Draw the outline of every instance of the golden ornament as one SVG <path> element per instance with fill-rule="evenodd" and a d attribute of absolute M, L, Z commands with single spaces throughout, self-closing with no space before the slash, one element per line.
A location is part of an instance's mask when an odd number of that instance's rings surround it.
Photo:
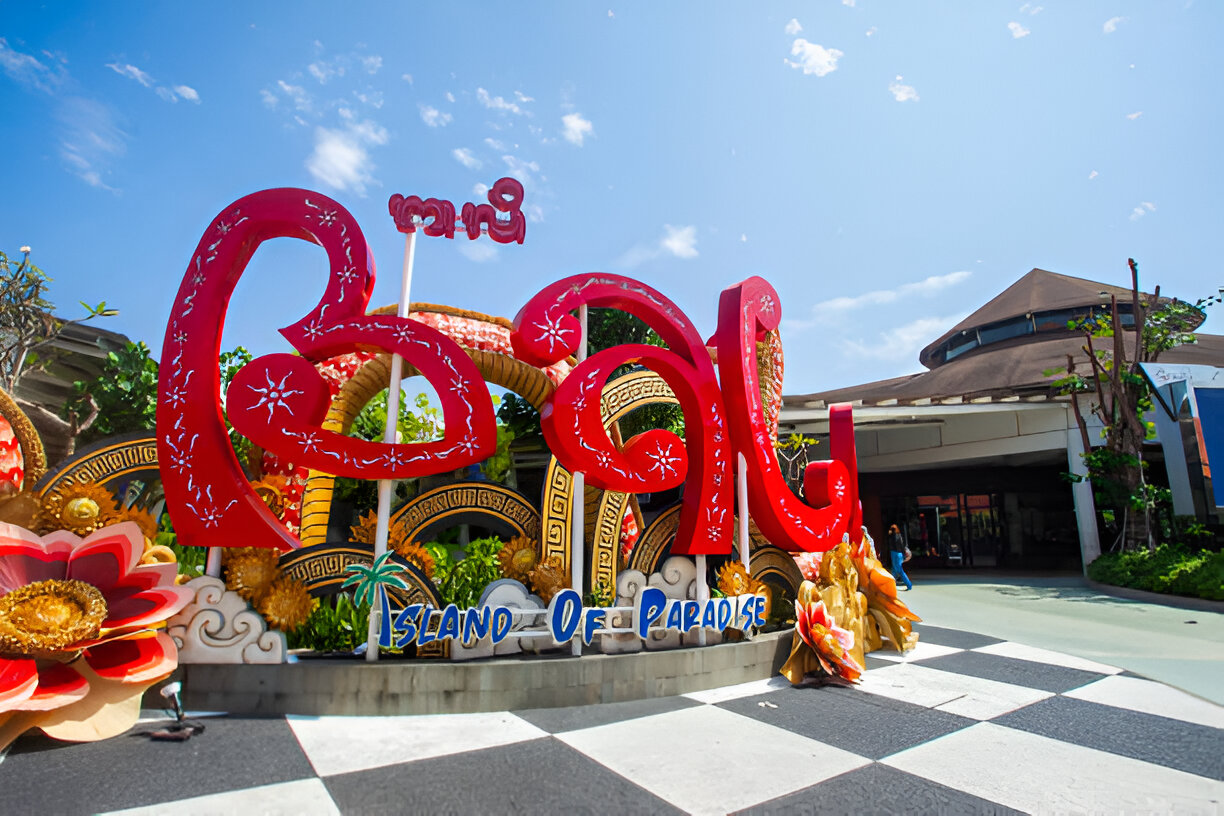
<path fill-rule="evenodd" d="M 276 475 L 266 475 L 261 478 L 250 482 L 251 488 L 268 507 L 271 512 L 279 519 L 283 517 L 286 506 L 285 491 L 287 487 L 287 477 Z"/>
<path fill-rule="evenodd" d="M 263 548 L 241 548 L 228 553 L 224 565 L 227 588 L 236 592 L 247 601 L 253 601 L 264 594 L 279 575 L 278 556 L 274 550 Z"/>
<path fill-rule="evenodd" d="M 422 571 L 427 577 L 432 578 L 434 574 L 435 564 L 433 556 L 423 547 L 414 542 L 407 544 L 403 542 L 394 547 L 394 552 L 402 558 Z"/>
<path fill-rule="evenodd" d="M 59 530 L 67 530 L 81 536 L 86 536 L 105 526 L 119 521 L 122 517 L 112 493 L 104 487 L 92 482 L 64 485 L 44 497 L 38 520 L 38 533 L 45 534 Z"/>
<path fill-rule="evenodd" d="M 527 584 L 531 571 L 539 564 L 539 554 L 534 542 L 529 537 L 523 536 L 512 538 L 496 553 L 504 576 Z"/>
<path fill-rule="evenodd" d="M 102 594 L 96 587 L 82 581 L 51 579 L 24 585 L 0 597 L 0 653 L 38 655 L 61 651 L 74 644 L 97 637 L 107 614 L 107 604 Z"/>
<path fill-rule="evenodd" d="M 316 603 L 301 582 L 295 579 L 284 576 L 275 580 L 257 602 L 256 608 L 272 628 L 287 632 L 295 630 L 306 622 L 315 607 Z"/>
<path fill-rule="evenodd" d="M 530 572 L 528 576 L 531 587 L 535 594 L 539 596 L 544 603 L 549 603 L 555 594 L 562 589 L 568 587 L 568 580 L 559 556 L 552 556 L 538 563 Z"/>
<path fill-rule="evenodd" d="M 177 558 L 175 554 L 169 547 L 162 545 L 153 545 L 146 543 L 144 551 L 140 559 L 140 564 L 173 563 L 177 563 Z"/>
<path fill-rule="evenodd" d="M 372 548 L 375 543 L 377 520 L 376 511 L 371 510 L 359 518 L 358 524 L 350 527 L 350 542 L 365 545 Z M 387 545 L 389 550 L 396 550 L 406 543 L 405 531 L 401 525 L 393 525 L 389 531 Z"/>
<path fill-rule="evenodd" d="M 753 580 L 741 562 L 737 561 L 728 561 L 718 572 L 718 588 L 726 597 L 734 597 L 744 594 L 751 594 L 755 592 L 752 588 Z"/>
<path fill-rule="evenodd" d="M 119 515 L 120 519 L 134 522 L 139 526 L 145 539 L 155 539 L 158 528 L 157 521 L 149 510 L 138 508 L 134 505 L 120 510 Z"/>

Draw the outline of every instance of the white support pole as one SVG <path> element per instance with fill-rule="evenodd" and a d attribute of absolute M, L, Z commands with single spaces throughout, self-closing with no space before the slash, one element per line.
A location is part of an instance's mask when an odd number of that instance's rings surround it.
<path fill-rule="evenodd" d="M 1071 473 L 1081 477 L 1081 481 L 1072 484 L 1073 501 L 1076 515 L 1083 570 L 1086 575 L 1087 566 L 1101 554 L 1092 484 L 1087 478 L 1088 471 L 1082 457 L 1084 450 L 1082 438 L 1077 423 L 1068 406 L 1067 413 L 1067 452 L 1069 469 Z"/>
<path fill-rule="evenodd" d="M 393 353 L 391 358 L 390 379 L 387 402 L 387 417 L 383 443 L 393 443 L 397 442 L 399 408 L 401 395 L 402 356 Z M 378 481 L 378 500 L 374 549 L 374 560 L 386 553 L 389 534 L 389 519 L 394 480 L 387 479 Z M 415 255 L 415 231 L 406 233 L 398 316 L 407 319 L 410 309 L 410 293 Z M 378 637 L 381 625 L 381 609 L 377 603 L 370 613 L 366 657 L 368 662 L 377 662 L 379 654 Z"/>
<path fill-rule="evenodd" d="M 699 554 L 695 556 L 696 576 L 696 602 L 703 607 L 705 602 L 709 600 L 709 588 L 707 578 L 707 572 L 706 555 Z M 706 646 L 707 632 L 705 626 L 698 626 L 698 646 Z"/>
<path fill-rule="evenodd" d="M 205 575 L 215 578 L 221 578 L 222 568 L 222 548 L 218 547 L 207 548 L 206 558 Z"/>
<path fill-rule="evenodd" d="M 581 596 L 584 584 L 585 521 L 584 517 L 585 499 L 585 474 L 581 471 L 572 473 L 571 552 L 571 585 Z M 587 307 L 583 305 L 578 308 L 578 317 L 580 325 L 580 339 L 576 354 L 579 364 L 587 358 Z M 571 650 L 574 657 L 582 654 L 582 638 L 576 637 L 571 642 Z"/>
<path fill-rule="evenodd" d="M 737 453 L 737 470 L 736 474 L 738 539 L 742 564 L 746 572 L 751 575 L 749 523 L 749 517 L 747 493 L 747 466 L 746 459 L 743 453 Z"/>

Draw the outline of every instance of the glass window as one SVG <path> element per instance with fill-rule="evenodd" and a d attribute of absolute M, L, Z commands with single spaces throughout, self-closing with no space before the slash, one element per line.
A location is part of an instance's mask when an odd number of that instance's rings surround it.
<path fill-rule="evenodd" d="M 1072 310 L 1061 310 L 1053 312 L 1041 313 L 1035 316 L 1036 328 L 1037 332 L 1067 330 L 1067 325 L 1071 320 L 1075 319 L 1076 315 Z"/>
<path fill-rule="evenodd" d="M 983 345 L 1033 333 L 1033 322 L 1028 318 L 1018 318 L 1005 323 L 979 329 L 979 336 Z"/>
<path fill-rule="evenodd" d="M 978 346 L 979 342 L 975 331 L 973 334 L 965 335 L 949 342 L 946 354 L 946 360 L 950 361 L 960 355 Z"/>

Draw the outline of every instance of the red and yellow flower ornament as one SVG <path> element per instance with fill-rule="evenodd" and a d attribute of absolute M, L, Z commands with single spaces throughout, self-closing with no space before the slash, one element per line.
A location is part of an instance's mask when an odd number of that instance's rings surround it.
<path fill-rule="evenodd" d="M 790 656 L 780 671 L 793 684 L 798 685 L 811 675 L 849 682 L 857 681 L 864 669 L 850 654 L 854 644 L 854 633 L 837 626 L 812 583 L 805 581 L 800 588 L 799 599 L 795 601 L 796 613 L 795 634 Z"/>
<path fill-rule="evenodd" d="M 176 563 L 140 564 L 145 539 L 137 524 L 129 522 L 103 528 L 84 539 L 64 530 L 41 537 L 23 528 L 0 523 L 0 751 L 28 728 L 39 727 L 52 737 L 74 741 L 101 739 L 127 730 L 138 717 L 140 696 L 148 686 L 170 674 L 177 665 L 177 648 L 163 629 L 166 620 L 192 601 L 192 590 L 174 585 Z"/>

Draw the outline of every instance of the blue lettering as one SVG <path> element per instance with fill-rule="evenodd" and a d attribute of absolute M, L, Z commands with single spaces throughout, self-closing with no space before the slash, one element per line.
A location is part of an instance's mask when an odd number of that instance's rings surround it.
<path fill-rule="evenodd" d="M 758 595 L 754 613 L 755 625 L 759 628 L 765 626 L 767 622 L 766 615 L 766 607 L 765 600 Z"/>
<path fill-rule="evenodd" d="M 633 612 L 633 625 L 638 637 L 645 639 L 649 628 L 663 612 L 668 602 L 665 593 L 656 587 L 648 587 L 641 590 L 637 596 Z"/>
<path fill-rule="evenodd" d="M 757 601 L 757 596 L 753 595 L 747 597 L 739 596 L 740 610 L 738 629 L 747 630 L 754 625 L 754 611 Z"/>
<path fill-rule="evenodd" d="M 683 604 L 679 601 L 672 601 L 668 606 L 666 618 L 666 628 L 671 630 L 680 631 L 683 626 Z"/>
<path fill-rule="evenodd" d="M 559 643 L 565 643 L 573 638 L 581 621 L 582 599 L 576 590 L 567 588 L 561 590 L 554 595 L 548 607 L 548 620 L 553 639 Z"/>
<path fill-rule="evenodd" d="M 510 632 L 512 625 L 512 613 L 510 609 L 506 607 L 495 607 L 492 613 L 492 643 L 495 645 L 501 642 Z"/>
<path fill-rule="evenodd" d="M 423 604 L 411 604 L 403 609 L 396 618 L 394 628 L 403 633 L 396 642 L 396 646 L 401 649 L 408 645 L 416 638 L 417 632 L 416 621 L 423 608 Z"/>
<path fill-rule="evenodd" d="M 585 644 L 589 645 L 592 640 L 594 631 L 602 624 L 606 617 L 606 610 L 601 608 L 587 608 L 583 610 L 583 640 Z"/>
<path fill-rule="evenodd" d="M 697 627 L 700 613 L 700 604 L 696 601 L 684 601 L 682 614 L 683 620 L 682 628 L 685 633 L 689 632 L 693 629 Z"/>
<path fill-rule="evenodd" d="M 438 640 L 451 639 L 457 639 L 460 635 L 460 617 L 458 607 L 454 604 L 450 604 L 442 610 L 441 620 L 439 626 Z"/>
<path fill-rule="evenodd" d="M 488 635 L 490 627 L 491 607 L 486 606 L 479 609 L 468 609 L 464 615 L 463 626 L 463 642 L 469 646 L 480 639 Z"/>
<path fill-rule="evenodd" d="M 720 631 L 724 631 L 730 624 L 733 614 L 733 607 L 731 601 L 726 598 L 717 599 L 717 623 L 716 628 Z"/>
<path fill-rule="evenodd" d="M 436 641 L 438 638 L 437 632 L 430 631 L 430 625 L 438 610 L 431 607 L 427 607 L 422 616 L 418 638 L 417 642 L 419 646 L 427 644 Z"/>
<path fill-rule="evenodd" d="M 703 604 L 702 617 L 702 628 L 713 629 L 717 628 L 715 616 L 716 606 L 716 602 L 712 600 L 708 600 Z"/>

